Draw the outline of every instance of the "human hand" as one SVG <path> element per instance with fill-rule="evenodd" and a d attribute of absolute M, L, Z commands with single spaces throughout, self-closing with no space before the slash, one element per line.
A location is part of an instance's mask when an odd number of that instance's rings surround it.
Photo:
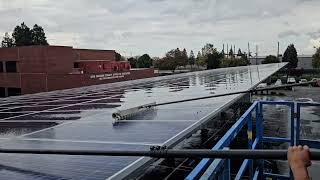
<path fill-rule="evenodd" d="M 299 146 L 289 147 L 287 157 L 288 155 L 288 161 L 291 169 L 294 175 L 295 179 L 309 179 L 307 169 L 311 164 L 310 158 L 310 154 L 309 147 L 305 145 L 305 146 L 302 147 L 300 144 Z"/>

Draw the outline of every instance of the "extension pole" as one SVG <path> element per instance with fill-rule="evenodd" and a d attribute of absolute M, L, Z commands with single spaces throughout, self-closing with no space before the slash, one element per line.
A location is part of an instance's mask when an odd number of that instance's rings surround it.
<path fill-rule="evenodd" d="M 130 156 L 141 157 L 143 156 L 155 158 L 211 158 L 234 159 L 266 159 L 287 160 L 287 150 L 243 150 L 245 149 L 237 150 L 166 150 L 168 149 L 161 150 L 139 151 L 116 151 L 94 150 L 65 150 L 33 149 L 0 149 L 0 153 L 28 154 L 36 154 L 59 155 L 75 155 L 98 156 Z M 320 160 L 320 151 L 310 150 L 310 160 Z"/>

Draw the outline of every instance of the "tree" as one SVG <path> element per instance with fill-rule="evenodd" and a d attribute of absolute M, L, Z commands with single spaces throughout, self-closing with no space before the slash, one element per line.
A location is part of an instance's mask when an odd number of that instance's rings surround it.
<path fill-rule="evenodd" d="M 214 44 L 207 43 L 202 49 L 202 56 L 205 57 L 209 54 L 213 53 L 214 50 L 213 45 Z"/>
<path fill-rule="evenodd" d="M 190 54 L 188 61 L 188 64 L 191 65 L 191 68 L 193 64 L 194 66 L 195 62 L 195 56 L 193 51 L 191 49 Z"/>
<path fill-rule="evenodd" d="M 150 68 L 152 65 L 152 61 L 153 61 L 148 54 L 146 54 L 142 55 L 142 56 L 138 58 L 137 63 L 137 67 L 140 68 Z"/>
<path fill-rule="evenodd" d="M 16 26 L 13 31 L 12 36 L 17 47 L 18 46 L 24 46 L 33 45 L 32 34 L 32 32 L 28 26 L 23 22 L 20 26 Z"/>
<path fill-rule="evenodd" d="M 223 54 L 218 52 L 216 48 L 214 48 L 212 53 L 207 55 L 207 69 L 215 69 L 220 67 L 221 59 L 223 58 Z"/>
<path fill-rule="evenodd" d="M 186 66 L 188 63 L 188 57 L 186 49 L 184 48 L 182 52 L 181 53 L 181 62 L 183 66 Z"/>
<path fill-rule="evenodd" d="M 115 53 L 115 60 L 117 61 L 121 61 L 121 54 L 120 54 L 116 52 Z"/>
<path fill-rule="evenodd" d="M 32 37 L 32 44 L 35 45 L 49 45 L 46 39 L 45 33 L 42 27 L 37 25 L 36 23 L 33 27 L 32 31 L 31 29 Z"/>
<path fill-rule="evenodd" d="M 293 44 L 290 44 L 287 48 L 285 52 L 284 53 L 282 61 L 284 62 L 288 62 L 288 67 L 289 69 L 296 68 L 297 66 L 298 60 L 297 56 L 297 52 Z"/>
<path fill-rule="evenodd" d="M 270 55 L 266 57 L 262 62 L 262 64 L 279 63 L 280 62 L 278 58 L 277 57 L 273 55 Z"/>
<path fill-rule="evenodd" d="M 315 68 L 319 69 L 320 67 L 320 48 L 319 46 L 316 50 L 315 54 L 313 56 L 312 64 L 313 68 Z"/>
<path fill-rule="evenodd" d="M 229 51 L 229 56 L 232 57 L 233 57 L 234 53 L 232 47 L 231 47 Z"/>
<path fill-rule="evenodd" d="M 137 59 L 133 57 L 130 57 L 128 60 L 130 64 L 131 68 L 137 68 Z"/>
<path fill-rule="evenodd" d="M 237 56 L 242 56 L 242 52 L 240 48 L 239 47 Z"/>
<path fill-rule="evenodd" d="M 205 64 L 205 60 L 201 53 L 200 54 L 200 50 L 197 55 L 196 62 L 196 63 L 199 69 L 199 66 L 204 66 Z"/>
<path fill-rule="evenodd" d="M 14 41 L 10 36 L 8 33 L 9 32 L 6 32 L 3 38 L 1 45 L 3 47 L 13 47 L 14 45 Z"/>

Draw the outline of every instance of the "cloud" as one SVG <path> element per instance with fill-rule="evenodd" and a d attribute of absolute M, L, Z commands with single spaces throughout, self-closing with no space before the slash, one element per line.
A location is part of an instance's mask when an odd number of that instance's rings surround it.
<path fill-rule="evenodd" d="M 306 33 L 307 35 L 314 39 L 319 38 L 320 38 L 320 29 L 317 31 L 315 31 Z"/>
<path fill-rule="evenodd" d="M 114 49 L 127 55 L 136 55 L 148 53 L 152 56 L 163 56 L 167 50 L 179 47 L 197 52 L 205 43 L 209 42 L 221 49 L 222 44 L 234 44 L 242 49 L 246 49 L 248 40 L 254 45 L 259 45 L 260 54 L 268 54 L 276 52 L 276 43 L 280 38 L 284 46 L 292 41 L 292 37 L 295 37 L 297 49 L 305 50 L 309 45 L 310 39 L 315 39 L 319 33 L 314 29 L 320 29 L 320 22 L 313 20 L 319 17 L 318 9 L 320 1 L 314 0 L 283 0 L 275 2 L 268 0 L 248 0 L 244 1 L 226 0 L 186 0 L 182 1 L 162 0 L 93 0 L 89 1 L 85 0 L 52 1 L 46 0 L 0 0 L 0 35 L 11 31 L 15 26 L 23 21 L 30 26 L 36 23 L 44 27 L 50 44 L 59 45 L 72 45 L 76 47 L 87 48 Z M 309 47 L 307 52 L 312 51 Z"/>
<path fill-rule="evenodd" d="M 281 39 L 284 38 L 291 36 L 298 36 L 301 34 L 297 32 L 292 30 L 287 30 L 289 31 L 284 31 L 279 33 L 278 37 Z"/>

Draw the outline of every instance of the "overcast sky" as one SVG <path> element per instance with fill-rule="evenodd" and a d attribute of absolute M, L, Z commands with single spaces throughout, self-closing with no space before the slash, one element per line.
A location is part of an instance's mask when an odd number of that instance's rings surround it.
<path fill-rule="evenodd" d="M 313 46 L 319 44 L 320 38 L 320 0 L 89 0 L 67 0 L 63 1 L 45 0 L 0 0 L 0 36 L 4 35 L 7 31 L 11 33 L 14 27 L 24 21 L 30 27 L 36 23 L 44 27 L 50 45 L 64 45 L 82 48 L 114 49 L 126 56 L 148 53 L 152 56 L 162 56 L 169 50 L 177 47 L 197 51 L 206 43 L 211 43 L 221 51 L 223 43 L 236 45 L 236 49 L 240 48 L 246 51 L 248 40 L 255 52 L 255 45 L 259 45 L 259 55 L 276 54 L 277 46 L 277 41 L 280 41 L 280 52 L 284 51 L 289 43 L 294 43 L 299 54 L 310 54 L 314 52 Z"/>

